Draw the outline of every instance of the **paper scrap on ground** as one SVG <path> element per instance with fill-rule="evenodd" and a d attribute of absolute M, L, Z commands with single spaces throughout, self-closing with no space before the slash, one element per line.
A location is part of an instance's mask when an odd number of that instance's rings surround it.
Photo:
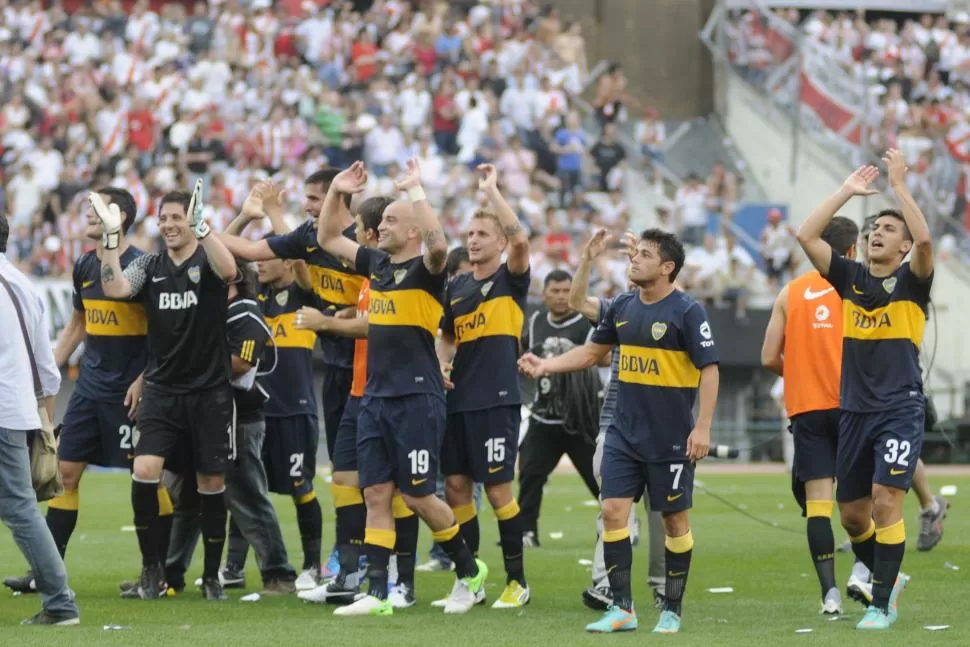
<path fill-rule="evenodd" d="M 715 593 L 733 593 L 734 591 L 733 587 L 716 587 L 707 589 L 708 592 Z"/>
<path fill-rule="evenodd" d="M 579 558 L 578 563 L 583 566 L 590 566 L 594 563 L 591 560 L 587 559 L 580 559 Z"/>
<path fill-rule="evenodd" d="M 104 625 L 103 628 L 104 631 L 121 630 L 129 629 L 131 627 L 116 625 Z"/>
<path fill-rule="evenodd" d="M 796 628 L 795 633 L 801 634 L 804 634 L 813 632 L 813 629 L 809 628 L 802 628 L 801 629 L 797 629 Z"/>
<path fill-rule="evenodd" d="M 949 562 L 945 562 L 944 567 L 955 571 L 959 571 L 960 567 L 957 565 L 953 564 Z"/>
<path fill-rule="evenodd" d="M 566 512 L 571 512 L 573 508 L 572 507 L 571 505 L 568 505 L 564 508 Z"/>
<path fill-rule="evenodd" d="M 121 532 L 135 532 L 135 526 L 131 525 L 133 526 L 122 526 L 120 529 Z"/>
<path fill-rule="evenodd" d="M 563 538 L 563 532 L 557 531 L 555 532 L 551 532 L 550 531 L 549 536 L 551 539 L 558 540 Z"/>
<path fill-rule="evenodd" d="M 931 631 L 939 631 L 948 629 L 951 625 L 929 625 L 922 628 Z"/>
<path fill-rule="evenodd" d="M 587 500 L 582 503 L 586 507 L 599 507 L 600 503 L 596 500 Z"/>
<path fill-rule="evenodd" d="M 259 593 L 253 593 L 241 597 L 239 601 L 248 602 L 255 602 L 259 601 L 261 597 Z"/>
<path fill-rule="evenodd" d="M 957 485 L 945 485 L 940 488 L 940 495 L 945 496 L 953 496 L 957 495 L 958 489 Z"/>

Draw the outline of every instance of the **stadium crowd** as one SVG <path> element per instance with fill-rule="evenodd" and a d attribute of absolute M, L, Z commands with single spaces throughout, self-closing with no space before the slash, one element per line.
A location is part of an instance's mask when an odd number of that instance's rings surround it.
<path fill-rule="evenodd" d="M 777 9 L 771 17 L 752 11 L 737 12 L 728 22 L 728 55 L 738 70 L 755 83 L 765 83 L 771 72 L 787 62 L 794 52 L 793 37 L 797 31 L 807 37 L 806 46 L 844 72 L 844 78 L 866 97 L 864 108 L 857 113 L 863 119 L 859 133 L 869 157 L 887 148 L 900 148 L 914 172 L 909 177 L 910 188 L 919 199 L 942 217 L 933 222 L 935 236 L 944 238 L 940 250 L 945 251 L 953 246 L 952 234 L 970 231 L 970 181 L 970 121 L 970 75 L 969 20 L 953 21 L 942 15 L 926 14 L 892 18 L 881 14 L 874 18 L 863 10 L 835 12 L 828 11 L 800 12 L 795 9 Z M 777 97 L 793 97 L 783 88 Z"/>
<path fill-rule="evenodd" d="M 596 226 L 625 231 L 630 217 L 621 193 L 626 153 L 607 124 L 599 142 L 582 130 L 569 98 L 582 89 L 588 71 L 580 25 L 561 22 L 555 10 L 541 10 L 533 0 L 461 3 L 378 0 L 371 2 L 271 3 L 258 0 L 241 7 L 230 3 L 162 4 L 157 12 L 140 0 L 127 15 L 119 2 L 93 3 L 68 14 L 58 2 L 47 10 L 32 2 L 4 2 L 0 32 L 0 97 L 5 105 L 0 112 L 0 204 L 12 223 L 11 257 L 33 276 L 63 276 L 85 248 L 79 211 L 88 187 L 109 184 L 130 189 L 138 201 L 139 218 L 131 241 L 148 250 L 159 246 L 154 203 L 166 191 L 205 178 L 209 220 L 218 231 L 228 224 L 255 183 L 268 177 L 288 191 L 290 213 L 298 213 L 301 180 L 324 165 L 339 166 L 362 157 L 370 164 L 372 193 L 389 192 L 407 157 L 418 156 L 433 204 L 440 210 L 453 246 L 481 199 L 471 170 L 482 161 L 497 164 L 503 185 L 533 237 L 535 293 L 550 270 L 575 265 L 583 242 Z M 600 266 L 597 293 L 611 294 L 624 285 L 619 263 L 610 255 Z M 606 191 L 609 197 L 589 200 L 586 192 Z M 261 237 L 266 231 L 254 226 L 247 235 Z"/>

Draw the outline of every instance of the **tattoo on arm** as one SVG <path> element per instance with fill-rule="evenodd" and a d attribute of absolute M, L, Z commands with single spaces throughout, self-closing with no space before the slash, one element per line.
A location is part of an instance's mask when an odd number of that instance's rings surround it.
<path fill-rule="evenodd" d="M 511 225 L 504 228 L 504 232 L 507 238 L 511 239 L 516 237 L 522 232 L 522 228 L 518 223 Z"/>
<path fill-rule="evenodd" d="M 113 270 L 109 265 L 105 264 L 102 268 L 102 282 L 109 283 L 113 281 L 115 277 L 115 274 Z"/>
<path fill-rule="evenodd" d="M 443 230 L 439 227 L 424 232 L 423 241 L 425 245 L 429 250 L 439 242 L 444 237 Z"/>

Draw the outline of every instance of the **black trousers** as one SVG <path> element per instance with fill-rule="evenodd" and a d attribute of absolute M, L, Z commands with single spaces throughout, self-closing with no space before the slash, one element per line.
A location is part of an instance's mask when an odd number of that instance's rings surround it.
<path fill-rule="evenodd" d="M 600 490 L 593 471 L 593 457 L 595 450 L 595 443 L 593 439 L 583 434 L 569 434 L 561 424 L 546 424 L 530 419 L 528 432 L 519 450 L 519 494 L 518 499 L 522 517 L 523 532 L 533 531 L 538 538 L 538 520 L 544 488 L 549 476 L 555 469 L 564 454 L 569 457 L 593 497 L 598 499 Z"/>

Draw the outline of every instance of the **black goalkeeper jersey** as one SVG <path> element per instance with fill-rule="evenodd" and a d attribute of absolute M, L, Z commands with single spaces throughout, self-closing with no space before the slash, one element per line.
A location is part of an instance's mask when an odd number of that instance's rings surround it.
<path fill-rule="evenodd" d="M 135 259 L 123 272 L 132 287 L 132 299 L 141 301 L 144 305 L 148 320 L 148 357 L 144 380 L 163 390 L 173 393 L 184 393 L 227 385 L 231 376 L 231 362 L 226 330 L 228 303 L 228 287 L 212 270 L 201 244 L 193 255 L 177 266 L 167 253 L 146 254 Z"/>

